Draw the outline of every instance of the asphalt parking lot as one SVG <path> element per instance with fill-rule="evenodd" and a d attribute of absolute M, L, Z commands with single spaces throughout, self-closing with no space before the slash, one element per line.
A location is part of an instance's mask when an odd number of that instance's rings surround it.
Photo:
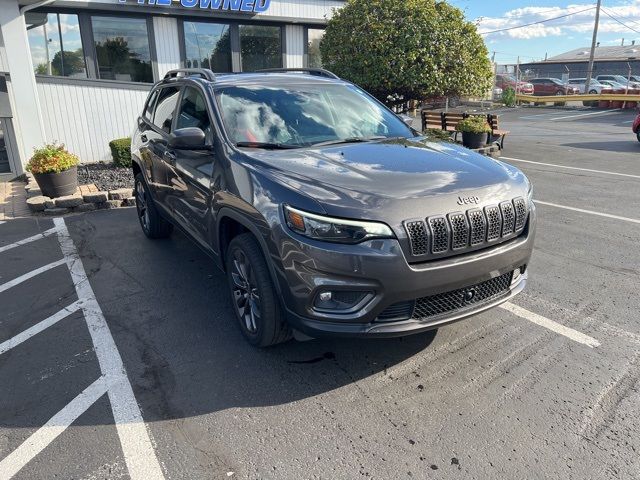
<path fill-rule="evenodd" d="M 596 112 L 592 110 L 521 108 L 502 112 L 501 125 L 510 131 L 503 156 L 527 173 L 534 185 L 540 219 L 527 290 L 512 303 L 428 334 L 389 340 L 317 340 L 256 351 L 244 341 L 234 319 L 225 280 L 203 253 L 179 232 L 164 241 L 148 241 L 142 234 L 133 209 L 101 211 L 58 219 L 29 218 L 0 223 L 0 479 L 100 479 L 104 478 L 167 479 L 352 479 L 357 478 L 494 479 L 555 478 L 578 479 L 640 479 L 640 295 L 640 160 L 640 146 L 629 128 L 636 111 Z"/>

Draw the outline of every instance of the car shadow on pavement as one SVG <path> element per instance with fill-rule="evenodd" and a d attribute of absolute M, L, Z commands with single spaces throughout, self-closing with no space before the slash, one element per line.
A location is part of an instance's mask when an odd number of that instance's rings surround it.
<path fill-rule="evenodd" d="M 195 416 L 237 407 L 260 407 L 286 404 L 335 390 L 370 376 L 385 373 L 387 368 L 400 364 L 429 347 L 436 335 L 434 331 L 403 338 L 381 339 L 321 339 L 305 342 L 292 341 L 266 349 L 256 349 L 245 342 L 235 321 L 224 275 L 204 253 L 177 230 L 168 240 L 150 241 L 142 235 L 133 209 L 121 209 L 68 218 L 67 223 L 124 362 L 137 399 L 147 422 Z"/>

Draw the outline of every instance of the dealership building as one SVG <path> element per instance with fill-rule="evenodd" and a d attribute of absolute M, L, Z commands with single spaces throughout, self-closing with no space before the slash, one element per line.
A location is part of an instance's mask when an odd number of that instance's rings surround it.
<path fill-rule="evenodd" d="M 52 141 L 62 142 L 84 162 L 110 160 L 108 141 L 129 136 L 151 85 L 163 77 L 168 70 L 184 67 L 203 67 L 218 72 L 238 72 L 280 67 L 295 68 L 320 66 L 319 44 L 327 19 L 344 4 L 342 0 L 0 0 L 0 176 L 11 177 L 21 174 L 34 148 Z"/>

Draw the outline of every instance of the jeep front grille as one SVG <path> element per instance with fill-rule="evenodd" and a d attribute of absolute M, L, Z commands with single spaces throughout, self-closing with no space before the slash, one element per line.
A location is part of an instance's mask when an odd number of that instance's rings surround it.
<path fill-rule="evenodd" d="M 376 318 L 376 322 L 384 322 L 401 321 L 411 319 L 423 321 L 436 319 L 447 314 L 453 314 L 473 309 L 500 299 L 509 293 L 513 272 L 509 272 L 498 277 L 470 286 L 409 301 L 405 301 L 390 305 Z"/>
<path fill-rule="evenodd" d="M 505 201 L 497 205 L 492 205 L 482 208 L 475 208 L 462 212 L 455 212 L 444 215 L 431 216 L 425 219 L 416 219 L 404 222 L 409 241 L 411 257 L 416 261 L 443 257 L 472 250 L 476 250 L 497 242 L 505 241 L 518 235 L 524 229 L 529 212 L 526 201 L 520 196 L 510 201 Z"/>

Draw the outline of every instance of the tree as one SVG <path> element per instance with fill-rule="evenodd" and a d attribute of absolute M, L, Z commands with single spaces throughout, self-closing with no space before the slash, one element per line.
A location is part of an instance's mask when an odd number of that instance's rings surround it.
<path fill-rule="evenodd" d="M 492 71 L 486 47 L 474 24 L 465 20 L 462 12 L 444 1 L 428 0 L 348 0 L 343 8 L 335 12 L 333 18 L 329 20 L 325 34 L 320 46 L 324 67 L 364 88 L 386 103 L 390 96 L 403 96 L 405 101 L 422 99 L 434 96 L 483 95 L 491 87 Z"/>
<path fill-rule="evenodd" d="M 51 63 L 53 75 L 61 76 L 72 76 L 73 74 L 82 73 L 84 70 L 84 60 L 81 49 L 77 51 L 59 51 L 55 54 Z"/>

